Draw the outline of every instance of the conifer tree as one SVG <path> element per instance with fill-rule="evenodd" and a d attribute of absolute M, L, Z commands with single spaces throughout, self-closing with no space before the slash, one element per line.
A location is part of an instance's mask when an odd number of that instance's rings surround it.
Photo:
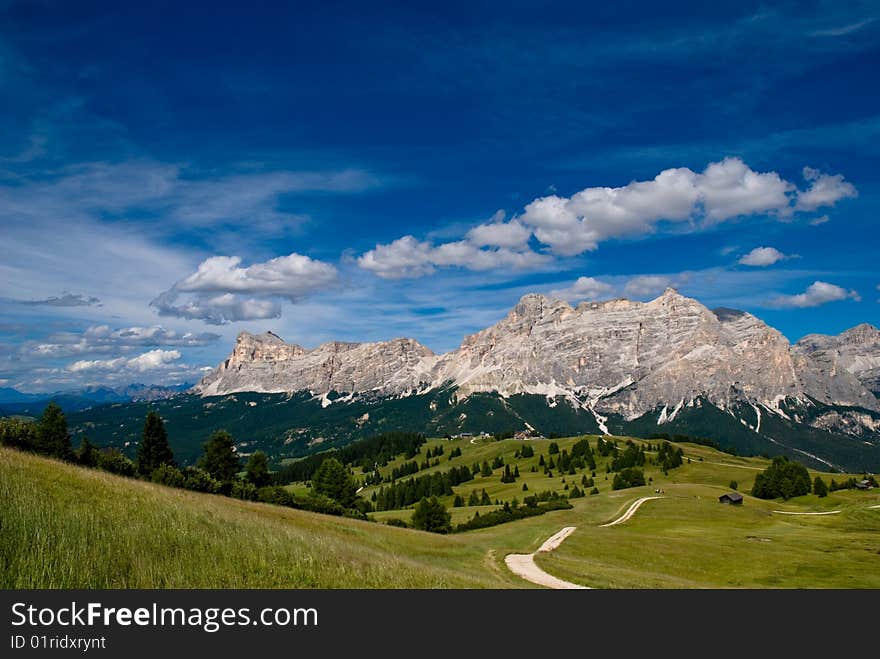
<path fill-rule="evenodd" d="M 168 442 L 168 438 L 162 419 L 156 412 L 151 410 L 147 415 L 142 434 L 142 438 L 138 448 L 136 467 L 138 474 L 145 476 L 150 476 L 154 470 L 163 465 L 174 466 L 173 454 Z"/>
<path fill-rule="evenodd" d="M 220 430 L 213 433 L 205 444 L 203 455 L 198 465 L 213 478 L 221 482 L 230 482 L 235 477 L 239 470 L 239 459 L 235 451 L 232 435 L 224 430 Z"/>
<path fill-rule="evenodd" d="M 69 459 L 72 450 L 71 442 L 66 419 L 60 406 L 53 401 L 46 406 L 37 424 L 37 446 L 39 451 L 51 456 L 63 459 Z"/>

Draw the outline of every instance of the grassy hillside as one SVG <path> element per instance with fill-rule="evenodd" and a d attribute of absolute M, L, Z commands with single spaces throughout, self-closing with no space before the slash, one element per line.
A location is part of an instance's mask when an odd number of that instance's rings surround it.
<path fill-rule="evenodd" d="M 717 498 L 736 479 L 740 492 L 747 492 L 768 460 L 731 456 L 703 446 L 682 443 L 686 463 L 664 475 L 656 465 L 645 468 L 653 484 L 615 492 L 605 477 L 605 458 L 596 457 L 599 494 L 571 500 L 573 508 L 480 530 L 446 536 L 171 489 L 118 477 L 0 448 L 0 587 L 172 588 L 197 587 L 359 588 L 534 587 L 508 572 L 503 559 L 506 554 L 530 552 L 565 525 L 578 528 L 554 553 L 538 555 L 537 563 L 554 576 L 594 587 L 629 588 L 880 588 L 880 507 L 880 491 L 837 491 L 822 499 L 810 494 L 787 502 L 758 500 L 746 495 L 743 506 L 719 505 Z M 493 499 L 508 500 L 544 489 L 562 490 L 561 475 L 550 477 L 529 470 L 549 448 L 549 440 L 529 441 L 535 457 L 514 459 L 523 441 L 430 440 L 417 458 L 420 462 L 430 448 L 445 446 L 439 464 L 416 475 L 500 457 L 522 474 L 515 483 L 501 484 L 499 471 L 455 487 L 456 494 L 485 488 Z M 630 521 L 607 529 L 599 526 L 617 517 L 636 499 L 653 494 L 655 489 L 664 489 L 664 499 L 646 502 Z M 800 512 L 842 511 L 828 516 L 787 516 L 773 510 Z M 373 513 L 373 518 L 410 517 L 411 509 Z M 454 523 L 471 517 L 474 509 L 454 508 Z M 575 439 L 557 440 L 560 449 L 569 450 Z M 386 472 L 404 461 L 402 456 L 381 469 Z M 448 460 L 449 452 L 458 447 L 463 456 Z M 822 474 L 825 480 L 846 478 L 841 474 Z M 583 472 L 565 479 L 580 484 Z M 373 487 L 361 492 L 369 498 Z"/>
<path fill-rule="evenodd" d="M 431 588 L 499 586 L 499 578 L 482 567 L 480 550 L 469 545 L 465 537 L 441 537 L 431 534 L 184 491 L 117 477 L 0 447 L 0 588 Z"/>

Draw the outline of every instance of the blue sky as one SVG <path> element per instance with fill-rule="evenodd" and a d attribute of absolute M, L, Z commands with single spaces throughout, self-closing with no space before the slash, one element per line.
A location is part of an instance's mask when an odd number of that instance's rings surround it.
<path fill-rule="evenodd" d="M 442 8 L 355 3 L 184 3 L 0 2 L 0 227 L 0 385 L 42 392 L 94 384 L 193 381 L 227 354 L 238 331 L 271 331 L 309 348 L 327 340 L 379 340 L 411 335 L 438 352 L 456 348 L 463 336 L 497 321 L 527 291 L 578 300 L 620 297 L 648 300 L 670 285 L 710 306 L 736 307 L 755 313 L 794 341 L 809 332 L 836 333 L 861 322 L 880 324 L 878 249 L 880 98 L 875 72 L 880 60 L 880 7 L 875 3 L 675 3 L 444 3 Z"/>

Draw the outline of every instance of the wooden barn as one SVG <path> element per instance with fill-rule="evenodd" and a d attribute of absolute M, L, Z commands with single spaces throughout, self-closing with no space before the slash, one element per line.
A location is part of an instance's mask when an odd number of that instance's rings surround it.
<path fill-rule="evenodd" d="M 719 502 L 727 504 L 740 505 L 743 503 L 743 497 L 740 493 L 736 492 L 729 493 L 725 493 L 719 497 Z"/>

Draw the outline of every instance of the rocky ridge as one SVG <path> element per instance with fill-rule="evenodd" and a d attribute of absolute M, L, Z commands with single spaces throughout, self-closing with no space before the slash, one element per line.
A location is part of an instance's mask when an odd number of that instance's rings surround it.
<path fill-rule="evenodd" d="M 523 393 L 566 398 L 571 404 L 592 411 L 601 427 L 604 414 L 618 414 L 629 420 L 662 406 L 667 420 L 702 397 L 723 409 L 742 402 L 778 415 L 780 401 L 791 400 L 879 410 L 880 400 L 866 388 L 880 363 L 876 328 L 861 326 L 834 338 L 811 335 L 792 346 L 782 334 L 749 313 L 727 309 L 710 310 L 699 302 L 669 289 L 648 303 L 619 299 L 603 302 L 584 302 L 576 306 L 535 294 L 526 295 L 499 323 L 465 338 L 460 348 L 440 356 L 414 340 L 404 338 L 372 343 L 326 343 L 310 351 L 284 341 L 272 333 L 257 335 L 241 332 L 231 356 L 193 389 L 204 397 L 245 391 L 269 393 L 308 391 L 330 405 L 329 393 L 348 395 L 368 393 L 397 396 L 449 386 L 461 400 L 476 392 L 495 392 L 505 396 Z"/>

